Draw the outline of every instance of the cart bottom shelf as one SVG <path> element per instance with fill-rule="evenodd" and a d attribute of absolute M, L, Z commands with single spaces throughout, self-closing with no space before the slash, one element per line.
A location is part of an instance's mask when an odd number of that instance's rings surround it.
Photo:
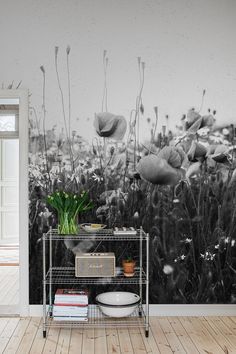
<path fill-rule="evenodd" d="M 50 309 L 48 311 L 44 325 L 44 329 L 51 327 L 67 327 L 71 328 L 76 327 L 88 328 L 103 327 L 143 327 L 147 327 L 145 314 L 142 308 L 137 308 L 131 315 L 127 317 L 117 318 L 107 316 L 102 313 L 97 305 L 90 305 L 88 311 L 88 321 L 57 321 L 50 316 Z"/>

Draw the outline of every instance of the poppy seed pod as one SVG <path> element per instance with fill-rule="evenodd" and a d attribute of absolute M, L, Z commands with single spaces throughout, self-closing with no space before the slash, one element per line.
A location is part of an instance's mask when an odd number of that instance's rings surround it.
<path fill-rule="evenodd" d="M 100 137 L 108 137 L 116 140 L 120 140 L 123 138 L 126 131 L 127 125 L 126 121 L 124 117 L 105 112 L 106 113 L 101 113 L 95 114 L 94 125 L 95 128 L 97 133 Z"/>
<path fill-rule="evenodd" d="M 167 185 L 174 185 L 178 183 L 182 176 L 180 169 L 176 169 L 171 166 L 166 160 L 155 155 L 150 155 L 142 158 L 139 162 L 137 166 L 137 170 L 143 179 L 154 184 Z"/>

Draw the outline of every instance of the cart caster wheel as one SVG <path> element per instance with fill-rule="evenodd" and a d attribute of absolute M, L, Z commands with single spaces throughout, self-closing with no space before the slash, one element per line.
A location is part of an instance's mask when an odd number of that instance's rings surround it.
<path fill-rule="evenodd" d="M 139 317 L 142 317 L 142 313 L 143 312 L 139 311 Z"/>
<path fill-rule="evenodd" d="M 149 336 L 149 330 L 145 330 L 145 337 L 148 338 Z"/>
<path fill-rule="evenodd" d="M 43 338 L 46 338 L 46 330 L 43 330 Z"/>

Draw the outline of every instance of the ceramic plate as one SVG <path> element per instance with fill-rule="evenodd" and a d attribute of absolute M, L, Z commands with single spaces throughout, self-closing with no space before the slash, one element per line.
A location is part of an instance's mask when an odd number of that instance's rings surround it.
<path fill-rule="evenodd" d="M 103 229 L 107 226 L 103 224 L 87 223 L 85 223 L 80 225 L 83 230 L 87 232 L 91 232 L 90 233 L 98 231 Z"/>

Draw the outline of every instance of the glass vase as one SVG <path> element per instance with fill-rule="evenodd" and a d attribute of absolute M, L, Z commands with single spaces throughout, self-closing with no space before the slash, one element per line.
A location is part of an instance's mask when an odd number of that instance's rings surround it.
<path fill-rule="evenodd" d="M 61 212 L 58 216 L 58 233 L 61 234 L 77 234 L 78 230 L 77 219 L 76 217 L 72 217 L 66 212 L 62 213 Z"/>

